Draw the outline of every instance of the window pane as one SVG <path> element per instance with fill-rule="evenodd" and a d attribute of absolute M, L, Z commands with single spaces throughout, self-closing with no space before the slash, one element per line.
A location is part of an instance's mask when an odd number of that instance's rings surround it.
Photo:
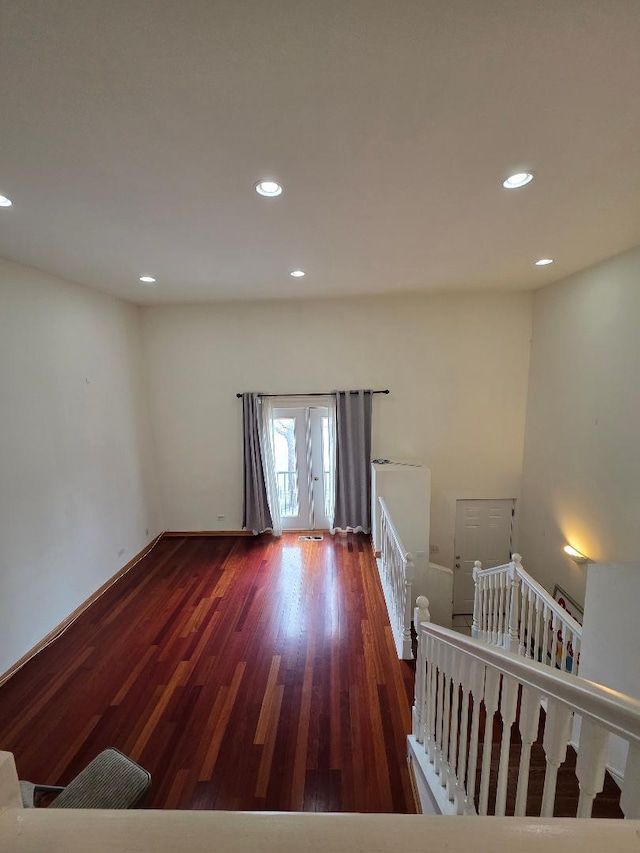
<path fill-rule="evenodd" d="M 322 450 L 324 491 L 325 514 L 328 518 L 331 514 L 331 509 L 333 497 L 333 472 L 331 468 L 330 438 L 329 429 L 329 420 L 328 416 L 322 416 Z"/>
<path fill-rule="evenodd" d="M 298 485 L 295 433 L 295 418 L 274 418 L 273 423 L 273 433 L 276 477 L 281 516 L 286 517 L 298 516 L 299 512 Z"/>

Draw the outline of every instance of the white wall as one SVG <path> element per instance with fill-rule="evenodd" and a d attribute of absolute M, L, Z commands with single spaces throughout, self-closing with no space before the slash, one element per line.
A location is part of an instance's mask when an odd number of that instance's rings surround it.
<path fill-rule="evenodd" d="M 431 468 L 433 484 L 431 542 L 441 547 L 436 562 L 452 566 L 455 501 L 457 497 L 519 497 L 531 321 L 531 294 L 505 294 L 318 300 L 143 308 L 144 339 L 166 526 L 172 530 L 233 529 L 241 528 L 242 488 L 241 404 L 235 395 L 238 391 L 297 392 L 366 387 L 391 389 L 391 396 L 374 398 L 373 456 L 421 458 Z"/>
<path fill-rule="evenodd" d="M 640 458 L 638 443 L 640 432 L 640 249 L 635 249 L 535 293 L 533 331 L 518 547 L 525 566 L 551 593 L 556 582 L 579 601 L 583 600 L 586 569 L 562 554 L 562 545 L 569 543 L 596 562 L 634 561 L 640 553 Z"/>
<path fill-rule="evenodd" d="M 153 489 L 150 439 L 141 368 L 139 308 L 22 266 L 0 261 L 0 610 L 0 673 L 7 669 L 117 571 L 161 529 L 160 520 L 152 505 Z"/>
<path fill-rule="evenodd" d="M 640 600 L 640 561 L 635 563 L 590 565 L 587 572 L 584 624 L 584 634 L 580 658 L 580 676 L 640 700 L 640 658 L 638 651 L 640 636 L 638 617 L 638 604 Z M 627 745 L 620 738 L 612 737 L 609 748 L 608 764 L 618 778 L 624 777 L 627 752 Z"/>

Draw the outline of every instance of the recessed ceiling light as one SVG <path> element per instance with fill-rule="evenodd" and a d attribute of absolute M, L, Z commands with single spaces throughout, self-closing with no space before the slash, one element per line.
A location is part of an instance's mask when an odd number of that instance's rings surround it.
<path fill-rule="evenodd" d="M 535 265 L 539 266 L 543 266 L 551 264 L 555 261 L 554 260 L 550 258 L 543 258 L 536 261 L 535 260 Z"/>
<path fill-rule="evenodd" d="M 8 207 L 12 206 L 12 201 L 7 197 L 3 195 L 0 195 L 0 207 Z"/>
<path fill-rule="evenodd" d="M 148 275 L 142 275 L 144 276 L 140 276 L 139 280 L 144 283 L 155 283 L 156 281 L 157 280 L 153 277 Z"/>
<path fill-rule="evenodd" d="M 281 185 L 274 181 L 267 180 L 258 182 L 255 186 L 256 193 L 266 197 L 277 197 L 282 193 L 283 189 Z"/>
<path fill-rule="evenodd" d="M 297 269 L 299 270 L 294 270 L 290 272 L 290 276 L 298 278 L 299 277 L 304 277 L 306 273 L 302 270 Z"/>
<path fill-rule="evenodd" d="M 503 187 L 509 189 L 522 187 L 529 183 L 533 178 L 533 174 L 528 172 L 519 172 L 521 173 L 516 173 L 510 176 L 503 181 Z"/>

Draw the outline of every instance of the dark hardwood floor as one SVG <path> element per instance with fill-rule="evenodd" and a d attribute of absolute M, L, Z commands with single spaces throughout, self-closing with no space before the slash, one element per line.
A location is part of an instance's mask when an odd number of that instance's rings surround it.
<path fill-rule="evenodd" d="M 290 533 L 278 541 L 271 538 L 164 538 L 142 561 L 112 587 L 59 638 L 0 688 L 0 748 L 14 752 L 20 777 L 34 781 L 65 784 L 106 746 L 117 746 L 151 771 L 154 785 L 144 805 L 155 808 L 260 809 L 320 811 L 410 812 L 414 807 L 405 756 L 413 687 L 413 670 L 397 660 L 370 544 L 365 536 L 324 537 L 322 542 L 301 542 Z"/>

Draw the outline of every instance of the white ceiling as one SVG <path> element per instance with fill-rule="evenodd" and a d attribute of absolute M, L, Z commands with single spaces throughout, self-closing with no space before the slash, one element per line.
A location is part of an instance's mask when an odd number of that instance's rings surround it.
<path fill-rule="evenodd" d="M 0 210 L 0 255 L 141 303 L 197 300 L 491 288 L 535 288 L 640 242 L 640 0 L 215 0 L 22 0 L 3 4 L 0 16 L 0 191 L 13 199 L 14 207 Z M 501 189 L 502 178 L 523 168 L 535 171 L 535 182 L 518 192 Z M 262 177 L 283 182 L 284 194 L 274 201 L 258 197 L 252 187 Z M 535 268 L 532 262 L 543 255 L 558 259 L 551 267 Z M 136 279 L 150 271 L 158 284 L 145 287 Z M 302 280 L 287 275 L 296 266 L 308 271 Z"/>

